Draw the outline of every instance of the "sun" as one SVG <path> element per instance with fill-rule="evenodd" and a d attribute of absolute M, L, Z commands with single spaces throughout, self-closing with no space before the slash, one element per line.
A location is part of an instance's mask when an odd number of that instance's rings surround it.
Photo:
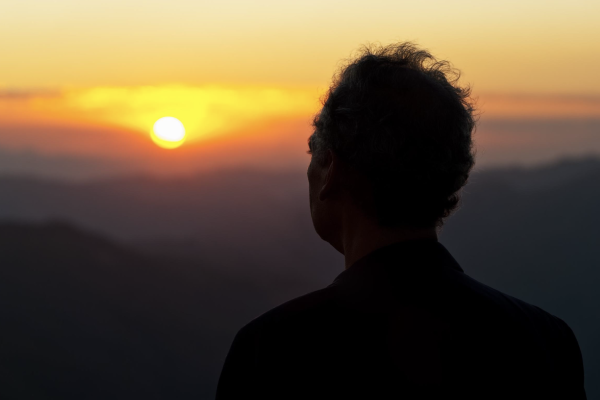
<path fill-rule="evenodd" d="M 186 133 L 183 124 L 176 118 L 168 116 L 159 119 L 155 122 L 151 134 L 152 140 L 160 147 L 168 149 L 173 149 L 182 145 L 185 140 Z"/>

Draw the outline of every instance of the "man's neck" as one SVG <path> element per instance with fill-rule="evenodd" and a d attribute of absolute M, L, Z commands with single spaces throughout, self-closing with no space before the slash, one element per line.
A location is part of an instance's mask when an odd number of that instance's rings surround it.
<path fill-rule="evenodd" d="M 343 230 L 342 245 L 343 252 L 345 259 L 345 268 L 347 269 L 361 258 L 378 249 L 394 243 L 410 240 L 427 239 L 433 239 L 437 240 L 437 233 L 435 228 L 421 228 L 417 229 L 401 228 L 383 228 L 370 222 L 365 222 Z"/>

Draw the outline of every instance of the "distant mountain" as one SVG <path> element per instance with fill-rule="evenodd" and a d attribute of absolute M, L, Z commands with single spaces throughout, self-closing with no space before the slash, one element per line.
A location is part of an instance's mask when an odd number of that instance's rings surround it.
<path fill-rule="evenodd" d="M 48 179 L 57 178 L 72 181 L 79 181 L 103 177 L 119 175 L 135 170 L 135 166 L 130 163 L 121 160 L 85 157 L 45 155 L 31 150 L 15 151 L 10 151 L 6 149 L 0 148 L 0 173 L 4 175 L 31 175 L 48 178 Z M 0 135 L 2 130 L 0 126 Z"/>
<path fill-rule="evenodd" d="M 166 297 L 189 296 L 190 304 L 176 299 L 169 310 L 181 307 L 209 332 L 222 332 L 214 336 L 200 334 L 200 328 L 188 328 L 184 319 L 172 325 L 194 333 L 199 347 L 214 343 L 220 354 L 205 358 L 212 369 L 194 369 L 206 386 L 201 393 L 211 393 L 226 348 L 236 329 L 253 316 L 284 300 L 326 285 L 343 269 L 343 259 L 314 233 L 309 214 L 306 176 L 304 171 L 267 172 L 252 170 L 231 170 L 203 174 L 193 178 L 162 180 L 141 177 L 72 184 L 30 179 L 0 178 L 0 220 L 39 222 L 61 219 L 118 240 L 122 245 L 112 245 L 134 258 L 119 263 L 127 271 L 150 270 L 148 284 L 168 284 L 170 289 L 161 289 Z M 440 237 L 468 274 L 485 283 L 539 306 L 567 321 L 574 329 L 583 351 L 587 377 L 588 399 L 600 399 L 600 348 L 597 339 L 600 334 L 600 238 L 596 227 L 600 225 L 600 161 L 595 159 L 571 160 L 533 168 L 505 168 L 475 172 L 464 190 L 462 207 L 444 226 Z M 45 257 L 55 257 L 57 262 L 70 253 L 46 253 L 31 249 L 34 259 L 8 265 L 45 265 Z M 145 293 L 159 291 L 140 288 L 136 273 L 130 272 L 126 287 L 135 288 L 115 293 L 116 298 L 124 298 L 126 292 Z M 86 258 L 87 249 L 73 265 L 104 271 L 96 257 Z M 207 308 L 215 304 L 230 304 L 231 318 L 224 322 Z M 72 299 L 87 295 L 91 298 L 114 292 L 107 290 L 72 294 Z M 154 327 L 152 317 L 145 311 L 139 314 L 143 324 Z M 151 345 L 169 354 L 172 340 Z M 161 302 L 147 299 L 147 310 L 160 309 Z M 209 272 L 214 280 L 206 290 L 200 283 Z M 86 275 L 70 275 L 74 283 L 86 279 Z M 108 308 L 117 310 L 128 301 L 118 301 Z M 98 279 L 93 282 L 105 282 L 102 287 L 111 288 L 110 279 Z M 135 320 L 137 311 L 125 311 L 129 319 Z M 35 277 L 40 273 L 33 269 L 22 276 Z M 165 276 L 180 270 L 185 272 L 172 279 Z M 196 297 L 198 292 L 225 297 Z M 17 296 L 22 284 L 18 281 L 12 290 Z M 22 238 L 25 247 L 33 239 Z M 78 248 L 82 246 L 65 244 L 66 248 Z M 87 235 L 80 232 L 71 239 Z M 184 339 L 190 347 L 194 340 Z"/>
<path fill-rule="evenodd" d="M 180 256 L 202 254 L 207 257 L 218 253 L 218 258 L 227 257 L 237 261 L 246 260 L 239 268 L 252 270 L 273 267 L 288 276 L 290 270 L 320 272 L 327 271 L 327 279 L 333 279 L 344 265 L 340 255 L 320 240 L 314 232 L 308 211 L 307 179 L 305 171 L 266 172 L 258 170 L 224 170 L 181 179 L 161 179 L 145 177 L 135 177 L 79 183 L 56 182 L 40 179 L 10 177 L 0 178 L 0 220 L 38 223 L 53 220 L 66 220 L 86 229 L 109 236 L 125 243 L 134 243 L 156 252 L 165 252 Z M 250 262 L 257 254 L 268 255 L 267 264 L 260 256 L 257 263 Z"/>

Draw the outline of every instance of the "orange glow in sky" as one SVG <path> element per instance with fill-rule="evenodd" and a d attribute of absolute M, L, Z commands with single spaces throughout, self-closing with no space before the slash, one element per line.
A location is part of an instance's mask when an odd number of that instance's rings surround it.
<path fill-rule="evenodd" d="M 9 120 L 25 122 L 33 120 L 49 120 L 61 122 L 78 121 L 84 124 L 118 126 L 136 131 L 145 136 L 156 121 L 165 116 L 175 116 L 185 126 L 186 142 L 197 142 L 220 136 L 252 130 L 254 126 L 268 120 L 308 118 L 319 110 L 319 90 L 313 87 L 275 87 L 251 85 L 225 86 L 210 85 L 202 86 L 165 85 L 159 86 L 125 87 L 100 87 L 84 89 L 63 90 L 53 94 L 31 92 L 26 95 L 1 98 L 0 122 Z"/>
<path fill-rule="evenodd" d="M 22 92 L 6 93 L 0 97 L 0 148 L 12 151 L 33 151 L 52 156 L 76 156 L 109 158 L 144 165 L 154 165 L 157 171 L 177 173 L 239 165 L 258 165 L 271 168 L 293 165 L 300 166 L 306 164 L 306 140 L 312 131 L 311 120 L 320 107 L 319 99 L 325 92 L 319 87 L 280 87 L 251 85 L 203 86 L 166 85 L 164 86 L 101 87 L 86 89 L 66 89 L 55 92 Z M 554 95 L 522 95 L 476 94 L 480 120 L 511 119 L 563 120 L 568 119 L 600 119 L 600 96 Z M 162 141 L 150 132 L 156 121 L 166 116 L 176 117 L 185 128 L 185 141 Z M 476 134 L 476 141 L 486 147 L 504 148 L 503 141 L 515 140 L 496 134 L 491 140 L 484 131 Z"/>

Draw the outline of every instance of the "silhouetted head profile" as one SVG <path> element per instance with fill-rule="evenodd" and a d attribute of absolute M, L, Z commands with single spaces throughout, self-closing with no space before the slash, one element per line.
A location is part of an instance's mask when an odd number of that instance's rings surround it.
<path fill-rule="evenodd" d="M 402 43 L 386 46 L 367 46 L 361 49 L 358 55 L 340 70 L 324 100 L 322 109 L 313 122 L 315 130 L 309 139 L 309 152 L 313 155 L 308 169 L 311 215 L 318 234 L 341 251 L 340 237 L 353 221 L 360 220 L 375 227 L 390 231 L 400 229 L 416 231 L 438 228 L 456 207 L 459 200 L 459 190 L 465 185 L 474 162 L 471 136 L 475 126 L 474 112 L 469 88 L 458 85 L 459 74 L 448 62 L 437 60 L 428 52 L 418 48 L 413 43 Z"/>

